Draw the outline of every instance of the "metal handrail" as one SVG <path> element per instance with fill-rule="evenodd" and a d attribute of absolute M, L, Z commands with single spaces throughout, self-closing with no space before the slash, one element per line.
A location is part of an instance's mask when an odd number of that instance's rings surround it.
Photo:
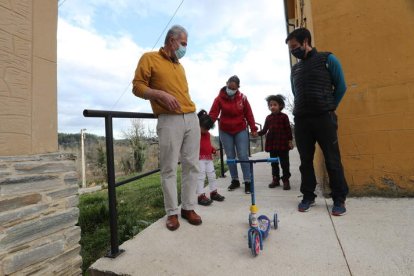
<path fill-rule="evenodd" d="M 105 118 L 105 134 L 106 146 L 107 168 L 108 192 L 109 223 L 110 229 L 110 243 L 111 249 L 106 255 L 106 257 L 115 258 L 125 251 L 119 248 L 117 215 L 116 200 L 116 188 L 123 185 L 156 173 L 160 171 L 159 168 L 125 180 L 115 183 L 114 151 L 113 142 L 113 129 L 112 118 L 125 118 L 154 119 L 158 118 L 154 114 L 150 113 L 128 112 L 116 111 L 94 110 L 85 109 L 83 112 L 84 117 L 98 117 Z M 219 138 L 221 170 L 221 177 L 225 177 L 224 172 L 224 153 L 222 144 Z M 262 152 L 263 150 L 263 139 L 262 141 Z M 249 157 L 250 155 L 250 146 L 249 147 Z M 260 124 L 256 123 L 258 125 L 262 128 Z M 248 143 L 250 144 L 250 138 Z"/>
<path fill-rule="evenodd" d="M 153 114 L 149 113 L 124 112 L 116 111 L 92 110 L 84 109 L 83 114 L 86 117 L 101 117 L 105 118 L 105 130 L 106 146 L 107 168 L 108 192 L 108 205 L 109 209 L 110 239 L 111 248 L 106 257 L 115 258 L 125 251 L 119 249 L 117 216 L 116 199 L 116 187 L 141 178 L 159 171 L 158 169 L 151 172 L 125 180 L 119 183 L 115 183 L 114 153 L 113 140 L 113 131 L 112 118 L 144 118 L 153 119 L 157 118 Z"/>
<path fill-rule="evenodd" d="M 248 133 L 249 143 L 248 154 L 250 158 L 251 156 L 251 150 L 250 143 L 250 139 L 258 139 L 258 137 L 251 138 L 249 132 Z M 261 142 L 261 151 L 263 151 L 263 136 L 260 136 Z M 260 123 L 256 123 L 254 124 L 259 126 L 259 130 L 261 131 L 262 129 L 262 125 Z"/>

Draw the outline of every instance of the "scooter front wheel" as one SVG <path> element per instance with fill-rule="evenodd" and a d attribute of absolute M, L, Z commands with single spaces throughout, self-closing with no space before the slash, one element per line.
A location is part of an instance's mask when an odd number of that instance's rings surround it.
<path fill-rule="evenodd" d="M 251 251 L 253 256 L 256 257 L 260 252 L 260 235 L 257 231 L 253 231 L 251 237 Z"/>

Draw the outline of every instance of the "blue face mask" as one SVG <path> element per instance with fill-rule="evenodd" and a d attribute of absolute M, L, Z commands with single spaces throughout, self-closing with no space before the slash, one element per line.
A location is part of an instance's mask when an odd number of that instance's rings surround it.
<path fill-rule="evenodd" d="M 184 58 L 184 56 L 186 52 L 186 47 L 185 47 L 180 44 L 179 43 L 179 47 L 175 52 L 175 54 L 178 59 L 181 59 L 183 56 Z"/>
<path fill-rule="evenodd" d="M 226 91 L 227 95 L 231 97 L 232 96 L 234 96 L 237 91 L 238 90 L 232 90 L 227 87 L 226 86 Z"/>

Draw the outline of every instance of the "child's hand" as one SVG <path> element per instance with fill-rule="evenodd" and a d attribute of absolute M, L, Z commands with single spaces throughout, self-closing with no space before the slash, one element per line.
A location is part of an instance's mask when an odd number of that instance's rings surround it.
<path fill-rule="evenodd" d="M 291 141 L 289 141 L 288 144 L 289 144 L 289 148 L 292 149 L 294 148 L 293 142 Z"/>

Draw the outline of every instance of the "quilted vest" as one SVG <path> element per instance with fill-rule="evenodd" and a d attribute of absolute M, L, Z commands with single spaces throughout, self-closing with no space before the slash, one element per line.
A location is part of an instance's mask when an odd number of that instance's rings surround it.
<path fill-rule="evenodd" d="M 336 109 L 333 86 L 330 74 L 326 67 L 327 59 L 331 52 L 317 52 L 315 48 L 309 53 L 307 58 L 299 62 L 292 67 L 292 80 L 295 93 L 293 115 L 298 116 L 317 114 L 321 114 Z"/>

